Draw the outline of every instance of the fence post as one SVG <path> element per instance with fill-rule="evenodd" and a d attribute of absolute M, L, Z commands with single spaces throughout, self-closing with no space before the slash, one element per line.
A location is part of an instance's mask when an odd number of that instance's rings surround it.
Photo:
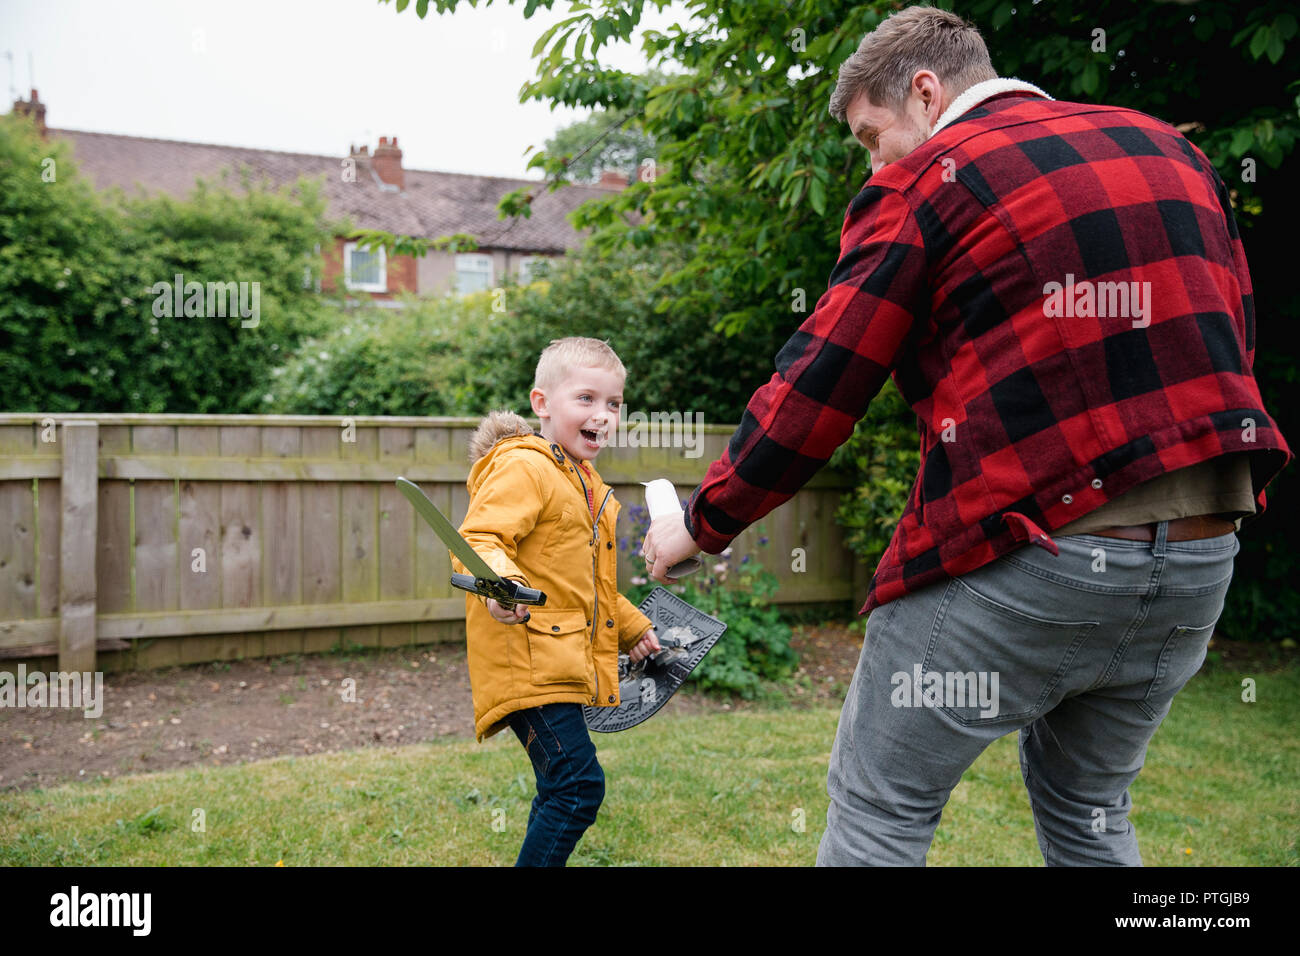
<path fill-rule="evenodd" d="M 60 622 L 58 643 L 59 669 L 64 672 L 94 672 L 96 663 L 96 575 L 98 476 L 98 426 L 96 422 L 63 422 L 61 494 L 59 606 Z"/>

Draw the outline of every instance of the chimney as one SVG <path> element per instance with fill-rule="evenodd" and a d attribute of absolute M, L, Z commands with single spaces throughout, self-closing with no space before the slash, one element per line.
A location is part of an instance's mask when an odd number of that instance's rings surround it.
<path fill-rule="evenodd" d="M 16 100 L 13 107 L 13 112 L 18 115 L 31 117 L 35 123 L 38 131 L 42 138 L 46 138 L 47 129 L 45 119 L 47 106 L 39 101 L 37 89 L 32 89 L 30 95 L 30 101 Z"/>
<path fill-rule="evenodd" d="M 402 152 L 397 145 L 397 140 L 395 136 L 391 138 L 381 136 L 372 160 L 372 167 L 378 176 L 383 182 L 393 186 L 400 190 L 404 189 L 404 174 L 402 166 Z"/>
<path fill-rule="evenodd" d="M 628 184 L 628 175 L 624 172 L 614 169 L 607 169 L 602 172 L 599 182 L 596 185 L 601 188 L 611 190 L 623 190 Z"/>

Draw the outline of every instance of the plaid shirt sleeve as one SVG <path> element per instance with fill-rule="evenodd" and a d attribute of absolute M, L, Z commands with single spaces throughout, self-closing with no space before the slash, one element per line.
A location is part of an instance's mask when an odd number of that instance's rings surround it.
<path fill-rule="evenodd" d="M 846 441 L 889 375 L 907 342 L 930 321 L 925 248 L 920 228 L 906 198 L 893 189 L 867 185 L 849 206 L 841 235 L 841 256 L 815 309 L 776 355 L 774 376 L 753 394 L 723 455 L 711 464 L 702 483 L 691 493 L 685 512 L 686 529 L 705 552 L 719 553 L 747 527 L 790 499 L 829 459 L 836 448 Z"/>

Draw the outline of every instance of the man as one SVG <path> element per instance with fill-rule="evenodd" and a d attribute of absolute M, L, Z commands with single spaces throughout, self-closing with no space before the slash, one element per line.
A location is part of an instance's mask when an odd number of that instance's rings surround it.
<path fill-rule="evenodd" d="M 918 417 L 922 464 L 904 512 L 871 582 L 865 643 L 840 718 L 828 775 L 829 809 L 818 864 L 923 864 L 948 795 L 990 741 L 1018 729 L 1022 770 L 1045 863 L 1141 865 L 1127 792 L 1176 693 L 1201 666 L 1230 581 L 1241 518 L 1266 507 L 1264 488 L 1293 455 L 1263 405 L 1252 371 L 1255 343 L 1252 288 L 1226 188 L 1204 155 L 1167 124 L 1131 110 L 1055 101 L 1029 83 L 997 78 L 978 30 L 950 12 L 913 6 L 886 19 L 841 67 L 830 108 L 870 153 L 873 175 L 847 209 L 837 266 L 817 307 L 775 358 L 776 374 L 754 394 L 726 451 L 691 495 L 683 520 L 662 517 L 651 526 L 643 550 L 653 578 L 698 548 L 716 554 L 745 528 L 790 498 L 846 439 L 889 373 Z"/>

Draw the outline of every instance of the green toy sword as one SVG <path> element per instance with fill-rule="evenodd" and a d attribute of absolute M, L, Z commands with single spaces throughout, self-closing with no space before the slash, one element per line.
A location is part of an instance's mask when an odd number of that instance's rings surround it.
<path fill-rule="evenodd" d="M 513 580 L 500 578 L 473 549 L 450 522 L 436 507 L 418 486 L 403 477 L 397 477 L 397 486 L 455 556 L 472 573 L 468 574 L 452 573 L 451 584 L 460 589 L 493 599 L 509 610 L 519 604 L 538 606 L 545 605 L 546 595 L 542 591 L 525 587 Z"/>

